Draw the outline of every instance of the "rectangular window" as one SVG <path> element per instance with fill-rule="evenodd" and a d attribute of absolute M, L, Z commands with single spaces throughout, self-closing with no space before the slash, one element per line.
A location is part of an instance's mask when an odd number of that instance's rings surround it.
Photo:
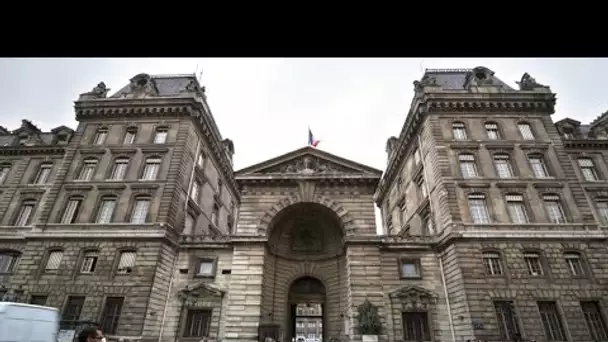
<path fill-rule="evenodd" d="M 512 222 L 518 224 L 525 224 L 530 222 L 527 215 L 526 209 L 522 195 L 506 195 L 506 199 L 508 211 Z"/>
<path fill-rule="evenodd" d="M 513 178 L 513 171 L 510 163 L 510 159 L 508 155 L 504 154 L 496 154 L 498 155 L 494 155 L 494 164 L 498 177 L 503 179 L 508 178 Z"/>
<path fill-rule="evenodd" d="M 47 302 L 48 298 L 48 296 L 44 295 L 32 295 L 32 296 L 29 303 L 33 305 L 45 306 Z"/>
<path fill-rule="evenodd" d="M 96 169 L 98 163 L 97 159 L 87 159 L 85 160 L 84 160 L 82 168 L 78 177 L 78 180 L 87 181 L 91 180 L 93 176 Z"/>
<path fill-rule="evenodd" d="M 21 207 L 18 215 L 15 221 L 14 225 L 19 227 L 24 226 L 28 226 L 30 225 L 36 203 L 35 201 L 24 201 Z"/>
<path fill-rule="evenodd" d="M 403 332 L 403 339 L 406 341 L 431 341 L 430 327 L 428 321 L 428 312 L 402 312 Z"/>
<path fill-rule="evenodd" d="M 19 255 L 15 253 L 5 252 L 1 254 L 0 255 L 0 274 L 7 273 L 11 273 L 14 271 L 15 267 L 16 266 L 19 259 Z"/>
<path fill-rule="evenodd" d="M 112 171 L 110 175 L 110 180 L 117 180 L 115 181 L 123 180 L 125 177 L 129 162 L 129 158 L 117 158 L 113 166 Z"/>
<path fill-rule="evenodd" d="M 196 181 L 195 180 L 192 184 L 191 192 L 190 194 L 190 198 L 197 203 L 198 203 L 199 198 L 199 194 L 200 184 Z"/>
<path fill-rule="evenodd" d="M 524 255 L 524 259 L 529 275 L 536 276 L 542 276 L 543 274 L 543 270 L 541 260 L 540 258 L 540 254 L 535 252 L 525 252 Z"/>
<path fill-rule="evenodd" d="M 487 274 L 495 276 L 503 274 L 502 264 L 499 253 L 493 252 L 484 252 L 482 258 L 485 269 Z"/>
<path fill-rule="evenodd" d="M 501 335 L 501 339 L 504 341 L 516 341 L 516 337 L 520 337 L 520 329 L 516 314 L 514 308 L 513 302 L 509 301 L 495 301 L 494 303 L 495 311 L 497 316 L 498 324 Z"/>
<path fill-rule="evenodd" d="M 34 180 L 34 184 L 46 184 L 49 180 L 52 168 L 52 164 L 42 164 L 39 169 L 37 174 Z"/>
<path fill-rule="evenodd" d="M 596 202 L 596 205 L 601 222 L 605 224 L 608 224 L 608 201 L 604 200 Z"/>
<path fill-rule="evenodd" d="M 161 162 L 161 158 L 147 158 L 146 162 L 142 176 L 142 180 L 156 180 L 158 171 L 160 167 Z"/>
<path fill-rule="evenodd" d="M 155 133 L 154 139 L 154 143 L 157 144 L 164 144 L 166 141 L 168 133 L 168 130 L 165 128 L 158 128 Z"/>
<path fill-rule="evenodd" d="M 98 259 L 98 253 L 96 252 L 88 252 L 84 255 L 81 267 L 81 273 L 94 273 L 95 270 L 97 265 Z"/>
<path fill-rule="evenodd" d="M 201 153 L 200 152 L 197 158 L 197 165 L 202 168 L 204 167 L 204 155 Z"/>
<path fill-rule="evenodd" d="M 585 274 L 580 254 L 574 252 L 564 253 L 564 258 L 568 269 L 571 275 L 576 277 L 579 276 L 584 276 Z"/>
<path fill-rule="evenodd" d="M 469 210 L 472 222 L 476 224 L 486 224 L 490 223 L 490 217 L 485 198 L 485 196 L 481 194 L 474 195 L 468 195 L 469 203 Z"/>
<path fill-rule="evenodd" d="M 543 199 L 549 222 L 556 224 L 561 224 L 566 223 L 565 213 L 561 205 L 561 202 L 559 196 L 551 195 L 544 195 Z"/>
<path fill-rule="evenodd" d="M 530 125 L 526 123 L 519 123 L 518 126 L 520 133 L 521 134 L 523 139 L 526 140 L 534 140 L 535 138 L 534 136 Z"/>
<path fill-rule="evenodd" d="M 598 176 L 592 159 L 590 158 L 579 158 L 578 161 L 579 166 L 584 179 L 587 181 L 597 181 L 599 177 Z"/>
<path fill-rule="evenodd" d="M 102 224 L 106 224 L 111 222 L 112 220 L 114 209 L 115 209 L 116 201 L 114 198 L 106 198 L 102 199 L 101 203 L 95 223 Z"/>
<path fill-rule="evenodd" d="M 551 301 L 542 301 L 537 303 L 541 319 L 541 321 L 545 334 L 547 341 L 567 341 L 566 336 L 561 317 L 558 311 L 557 304 Z"/>
<path fill-rule="evenodd" d="M 459 157 L 460 167 L 461 173 L 463 178 L 470 178 L 477 177 L 478 175 L 476 167 L 474 155 L 470 154 L 460 154 Z"/>
<path fill-rule="evenodd" d="M 47 263 L 45 268 L 45 272 L 49 272 L 49 273 L 58 271 L 63 257 L 63 251 L 51 251 L 48 256 Z"/>
<path fill-rule="evenodd" d="M 142 224 L 146 222 L 147 217 L 149 209 L 150 200 L 147 198 L 140 198 L 136 200 L 134 205 L 130 223 L 133 224 Z"/>
<path fill-rule="evenodd" d="M 420 264 L 420 260 L 409 259 L 407 258 L 403 258 L 399 260 L 400 264 L 400 272 L 402 278 L 420 278 L 421 276 Z"/>
<path fill-rule="evenodd" d="M 62 320 L 67 321 L 75 321 L 79 320 L 85 302 L 86 296 L 69 296 L 62 314 Z"/>
<path fill-rule="evenodd" d="M 219 224 L 219 206 L 217 203 L 213 205 L 211 219 L 212 222 L 217 228 Z"/>
<path fill-rule="evenodd" d="M 117 270 L 117 274 L 131 274 L 135 265 L 136 257 L 136 252 L 132 251 L 125 251 L 120 254 L 119 264 L 118 265 Z"/>
<path fill-rule="evenodd" d="M 195 222 L 195 218 L 191 214 L 187 214 L 186 217 L 185 221 L 185 225 L 183 234 L 188 235 L 192 234 Z"/>
<path fill-rule="evenodd" d="M 589 332 L 594 342 L 595 341 L 608 341 L 608 330 L 607 325 L 601 312 L 601 310 L 598 301 L 585 301 L 580 303 Z"/>
<path fill-rule="evenodd" d="M 116 334 L 119 321 L 124 301 L 124 297 L 107 297 L 101 319 L 100 328 L 105 334 L 110 335 L 114 335 Z"/>
<path fill-rule="evenodd" d="M 133 128 L 130 128 L 126 131 L 125 136 L 123 142 L 124 145 L 130 145 L 135 143 L 136 133 L 137 135 L 137 129 Z"/>
<path fill-rule="evenodd" d="M 214 274 L 214 262 L 211 260 L 201 260 L 197 271 L 197 275 L 200 276 L 213 276 Z"/>
<path fill-rule="evenodd" d="M 543 158 L 542 156 L 535 155 L 529 157 L 529 161 L 533 174 L 536 178 L 548 178 L 549 174 Z"/>
<path fill-rule="evenodd" d="M 95 146 L 96 145 L 101 145 L 105 143 L 107 136 L 108 131 L 105 129 L 99 129 L 96 133 L 94 141 Z"/>
<path fill-rule="evenodd" d="M 464 123 L 454 123 L 452 126 L 454 140 L 466 140 L 467 138 L 467 134 Z"/>
<path fill-rule="evenodd" d="M 187 311 L 186 319 L 186 323 L 185 328 L 183 333 L 183 337 L 209 337 L 209 329 L 211 321 L 212 312 L 211 309 L 197 309 L 195 310 L 191 309 Z"/>
<path fill-rule="evenodd" d="M 496 140 L 500 139 L 500 135 L 498 129 L 498 125 L 495 123 L 486 123 L 485 126 L 487 137 L 490 140 Z"/>
<path fill-rule="evenodd" d="M 4 184 L 8 176 L 10 170 L 10 166 L 3 165 L 1 166 L 0 167 L 0 184 Z"/>
<path fill-rule="evenodd" d="M 427 191 L 424 179 L 423 177 L 419 177 L 418 181 L 417 179 L 417 184 L 418 188 L 421 193 L 422 199 L 426 198 L 427 196 Z"/>
<path fill-rule="evenodd" d="M 66 205 L 61 221 L 62 224 L 71 224 L 75 222 L 78 216 L 82 201 L 81 199 L 70 199 Z"/>

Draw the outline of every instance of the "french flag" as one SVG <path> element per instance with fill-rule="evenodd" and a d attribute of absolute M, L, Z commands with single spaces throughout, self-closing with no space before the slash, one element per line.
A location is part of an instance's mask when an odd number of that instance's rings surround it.
<path fill-rule="evenodd" d="M 312 147 L 316 148 L 320 141 L 320 140 L 315 139 L 312 132 L 309 127 L 308 134 L 308 145 Z"/>

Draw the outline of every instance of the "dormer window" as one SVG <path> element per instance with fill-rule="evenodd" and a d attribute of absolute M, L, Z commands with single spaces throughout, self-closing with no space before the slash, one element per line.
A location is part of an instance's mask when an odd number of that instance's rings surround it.
<path fill-rule="evenodd" d="M 566 129 L 564 129 L 563 136 L 566 139 L 574 139 L 575 137 L 572 129 L 568 128 Z"/>
<path fill-rule="evenodd" d="M 21 135 L 18 137 L 19 141 L 19 145 L 25 145 L 27 142 L 29 138 L 29 136 L 24 134 L 25 135 Z"/>
<path fill-rule="evenodd" d="M 65 134 L 61 134 L 57 135 L 57 141 L 61 141 L 62 142 L 67 140 L 67 135 Z"/>

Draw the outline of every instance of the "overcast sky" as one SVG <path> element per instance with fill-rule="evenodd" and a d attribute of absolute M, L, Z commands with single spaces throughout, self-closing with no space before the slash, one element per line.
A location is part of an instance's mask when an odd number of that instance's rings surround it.
<path fill-rule="evenodd" d="M 73 101 L 102 81 L 114 92 L 126 85 L 138 73 L 159 74 L 193 73 L 202 70 L 202 83 L 206 88 L 209 104 L 223 137 L 232 139 L 235 144 L 234 166 L 237 170 L 307 145 L 308 125 L 320 142 L 319 149 L 383 170 L 386 163 L 385 144 L 388 137 L 399 134 L 407 114 L 413 94 L 413 81 L 421 78 L 424 68 L 471 68 L 482 65 L 494 71 L 496 76 L 514 87 L 525 71 L 542 84 L 549 85 L 558 97 L 554 121 L 568 116 L 587 123 L 608 109 L 608 98 L 603 80 L 608 79 L 608 59 L 337 59 L 204 59 L 195 59 L 0 59 L 0 125 L 10 129 L 18 128 L 22 119 L 27 118 L 45 131 L 63 124 L 75 128 Z M 378 230 L 381 225 L 377 215 Z"/>
<path fill-rule="evenodd" d="M 421 78 L 423 68 L 471 68 L 484 65 L 494 71 L 496 76 L 514 87 L 524 72 L 528 72 L 540 83 L 549 85 L 558 96 L 555 120 L 568 116 L 584 122 L 590 121 L 608 108 L 608 99 L 603 81 L 608 78 L 608 60 L 604 59 L 337 59 L 199 59 L 0 59 L 0 124 L 9 129 L 19 128 L 21 119 L 27 118 L 46 131 L 61 124 L 75 128 L 73 105 L 79 94 L 90 90 L 102 80 L 113 92 L 127 84 L 130 78 L 139 73 L 158 74 L 192 73 L 203 70 L 202 82 L 206 87 L 209 104 L 222 135 L 235 142 L 235 169 L 239 169 L 307 145 L 308 125 L 320 141 L 320 149 L 381 169 L 386 165 L 385 142 L 390 135 L 398 135 L 407 113 L 413 93 L 413 81 Z"/>

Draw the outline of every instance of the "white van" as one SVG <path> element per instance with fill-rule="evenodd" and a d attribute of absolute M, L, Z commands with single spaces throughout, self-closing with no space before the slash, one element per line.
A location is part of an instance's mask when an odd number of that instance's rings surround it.
<path fill-rule="evenodd" d="M 59 323 L 60 317 L 58 309 L 49 307 L 10 302 L 0 302 L 0 342 L 56 342 L 59 328 Z"/>

